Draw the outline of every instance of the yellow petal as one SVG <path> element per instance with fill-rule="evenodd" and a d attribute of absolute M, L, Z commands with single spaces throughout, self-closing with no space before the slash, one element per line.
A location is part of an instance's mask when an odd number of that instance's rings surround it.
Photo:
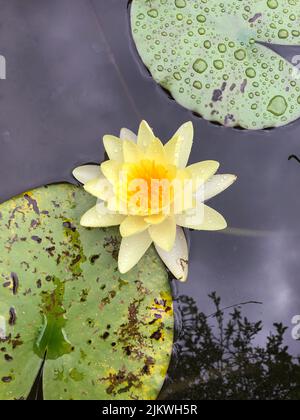
<path fill-rule="evenodd" d="M 123 161 L 123 148 L 122 150 L 123 143 L 120 139 L 114 136 L 110 135 L 106 135 L 103 137 L 103 141 L 104 147 L 108 156 L 110 160 L 121 162 Z"/>
<path fill-rule="evenodd" d="M 122 169 L 122 164 L 119 162 L 118 162 L 110 160 L 103 162 L 101 165 L 101 169 L 104 176 L 114 185 L 115 185 L 119 182 L 120 178 L 120 173 Z"/>
<path fill-rule="evenodd" d="M 220 165 L 217 161 L 204 161 L 193 164 L 187 167 L 186 170 L 190 175 L 192 179 L 193 183 L 193 191 L 195 191 L 205 182 L 216 173 Z"/>
<path fill-rule="evenodd" d="M 139 147 L 134 143 L 130 141 L 124 139 L 123 144 L 123 151 L 124 161 L 127 163 L 134 163 L 139 161 L 140 160 L 145 159 L 145 155 L 144 155 Z"/>
<path fill-rule="evenodd" d="M 127 203 L 121 200 L 122 199 L 114 195 L 108 199 L 107 202 L 107 207 L 109 211 L 126 215 L 128 214 L 128 207 Z"/>
<path fill-rule="evenodd" d="M 132 269 L 140 260 L 146 252 L 150 246 L 152 242 L 152 240 L 147 230 L 143 232 L 129 237 L 127 237 L 122 239 L 119 253 L 118 262 L 119 270 L 121 273 L 125 273 Z"/>
<path fill-rule="evenodd" d="M 176 223 L 180 226 L 197 230 L 203 230 L 214 231 L 226 229 L 227 225 L 226 221 L 222 215 L 215 210 L 203 204 L 200 205 L 200 206 L 188 213 L 184 213 L 176 216 Z"/>
<path fill-rule="evenodd" d="M 159 224 L 163 222 L 165 220 L 166 216 L 167 215 L 161 214 L 155 214 L 145 217 L 144 219 L 147 224 Z"/>
<path fill-rule="evenodd" d="M 192 177 L 186 169 L 178 169 L 177 172 L 176 177 L 173 182 L 174 199 L 172 209 L 173 214 L 181 213 L 186 210 L 193 207 L 195 202 Z"/>
<path fill-rule="evenodd" d="M 147 229 L 149 225 L 145 222 L 143 218 L 138 216 L 127 216 L 122 223 L 120 227 L 120 232 L 123 238 L 124 237 L 128 237 L 136 234 L 142 232 Z"/>
<path fill-rule="evenodd" d="M 84 165 L 79 167 L 78 167 L 73 170 L 73 175 L 80 183 L 85 184 L 91 180 L 95 179 L 101 176 L 101 172 L 100 165 Z"/>
<path fill-rule="evenodd" d="M 175 242 L 176 234 L 176 225 L 175 218 L 172 216 L 167 218 L 161 223 L 157 225 L 151 225 L 149 228 L 149 233 L 154 243 L 161 248 L 166 251 L 170 251 L 173 247 Z"/>
<path fill-rule="evenodd" d="M 88 182 L 84 185 L 84 189 L 89 193 L 94 196 L 102 200 L 106 201 L 111 197 L 113 196 L 113 190 L 112 186 L 108 180 L 102 176 L 102 177 L 97 178 L 92 180 Z"/>
<path fill-rule="evenodd" d="M 206 201 L 214 197 L 222 192 L 231 186 L 237 179 L 238 178 L 234 175 L 228 174 L 218 174 L 220 175 L 215 175 L 212 177 L 206 182 L 205 183 L 203 187 L 203 200 Z"/>
<path fill-rule="evenodd" d="M 137 137 L 135 133 L 134 133 L 130 130 L 126 128 L 122 128 L 120 132 L 120 139 L 123 140 L 133 141 L 135 144 L 137 141 Z"/>
<path fill-rule="evenodd" d="M 138 137 L 137 142 L 138 146 L 142 148 L 142 150 L 146 150 L 149 145 L 155 137 L 152 130 L 146 121 L 142 121 L 140 125 L 138 133 Z"/>
<path fill-rule="evenodd" d="M 181 227 L 177 227 L 175 243 L 171 251 L 167 252 L 163 250 L 157 246 L 155 246 L 158 253 L 164 263 L 171 272 L 179 281 L 184 282 L 187 280 L 188 272 L 188 260 L 189 258 L 188 247 L 184 231 Z"/>
<path fill-rule="evenodd" d="M 124 216 L 116 214 L 102 214 L 98 206 L 98 205 L 91 209 L 86 212 L 83 216 L 80 222 L 82 226 L 87 227 L 107 227 L 120 225 L 124 219 Z"/>
<path fill-rule="evenodd" d="M 168 157 L 170 163 L 180 168 L 185 168 L 188 162 L 192 147 L 194 134 L 194 131 L 192 122 L 187 122 L 181 126 L 169 142 L 165 146 L 165 150 Z"/>
<path fill-rule="evenodd" d="M 154 138 L 150 143 L 147 148 L 145 154 L 147 159 L 156 161 L 156 163 L 164 164 L 168 163 L 165 150 L 163 145 L 161 141 L 157 138 Z"/>

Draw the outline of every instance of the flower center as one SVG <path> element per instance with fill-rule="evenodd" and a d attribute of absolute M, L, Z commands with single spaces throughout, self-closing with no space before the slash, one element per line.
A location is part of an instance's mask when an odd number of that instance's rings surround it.
<path fill-rule="evenodd" d="M 177 171 L 176 167 L 171 165 L 163 165 L 153 160 L 143 160 L 132 164 L 126 164 L 126 175 L 127 187 L 125 191 L 125 198 L 123 193 L 122 195 L 128 205 L 129 213 L 143 215 L 159 214 L 168 209 L 174 198 L 174 187 L 173 182 L 176 177 Z"/>

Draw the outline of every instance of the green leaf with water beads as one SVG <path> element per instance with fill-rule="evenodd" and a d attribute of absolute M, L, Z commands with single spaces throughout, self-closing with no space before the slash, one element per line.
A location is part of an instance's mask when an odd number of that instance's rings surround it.
<path fill-rule="evenodd" d="M 15 198 L 0 206 L 0 263 L 0 400 L 27 398 L 45 356 L 43 387 L 45 399 L 153 399 L 157 397 L 165 378 L 171 354 L 173 337 L 173 314 L 171 293 L 166 270 L 152 247 L 135 269 L 125 275 L 118 273 L 117 258 L 121 238 L 117 228 L 101 229 L 85 229 L 79 225 L 81 215 L 93 205 L 93 198 L 82 189 L 68 185 L 56 185 L 38 189 Z"/>
<path fill-rule="evenodd" d="M 177 102 L 208 120 L 228 126 L 238 126 L 250 129 L 258 129 L 282 126 L 300 117 L 300 71 L 261 42 L 268 44 L 300 45 L 300 0 L 227 0 L 223 2 L 216 0 L 132 0 L 131 13 L 132 32 L 139 54 L 157 82 L 171 93 Z"/>

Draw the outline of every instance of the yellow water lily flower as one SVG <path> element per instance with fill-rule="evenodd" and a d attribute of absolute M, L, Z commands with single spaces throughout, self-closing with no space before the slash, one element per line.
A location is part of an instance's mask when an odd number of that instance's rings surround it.
<path fill-rule="evenodd" d="M 193 142 L 194 130 L 191 122 L 182 125 L 169 142 L 163 145 L 146 122 L 142 120 L 137 136 L 129 130 L 121 129 L 120 138 L 110 135 L 104 136 L 104 146 L 109 159 L 99 166 L 95 165 L 87 165 L 74 169 L 73 176 L 84 185 L 85 190 L 99 199 L 96 205 L 82 216 L 81 224 L 86 227 L 106 227 L 119 225 L 122 238 L 118 261 L 119 272 L 125 273 L 134 267 L 153 243 L 163 262 L 178 280 L 186 281 L 188 273 L 188 246 L 183 228 L 214 231 L 226 228 L 227 224 L 222 215 L 203 203 L 228 188 L 236 179 L 236 175 L 215 175 L 219 167 L 219 163 L 215 161 L 205 161 L 187 166 Z"/>

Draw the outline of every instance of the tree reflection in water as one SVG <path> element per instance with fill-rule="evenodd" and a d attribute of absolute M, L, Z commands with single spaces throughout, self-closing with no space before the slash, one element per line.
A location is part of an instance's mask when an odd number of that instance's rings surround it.
<path fill-rule="evenodd" d="M 167 380 L 159 398 L 162 399 L 229 400 L 300 400 L 300 356 L 296 358 L 289 354 L 289 349 L 284 344 L 284 339 L 287 329 L 283 324 L 274 324 L 274 332 L 268 336 L 265 348 L 254 344 L 254 340 L 263 327 L 262 322 L 252 323 L 242 315 L 241 305 L 233 308 L 229 320 L 225 320 L 220 298 L 214 293 L 209 296 L 212 300 L 216 308 L 216 313 L 212 316 L 208 316 L 198 311 L 197 306 L 193 298 L 186 296 L 179 297 L 178 302 L 180 316 L 183 325 L 175 344 L 173 358 Z M 210 325 L 212 317 L 216 320 L 214 327 Z"/>

